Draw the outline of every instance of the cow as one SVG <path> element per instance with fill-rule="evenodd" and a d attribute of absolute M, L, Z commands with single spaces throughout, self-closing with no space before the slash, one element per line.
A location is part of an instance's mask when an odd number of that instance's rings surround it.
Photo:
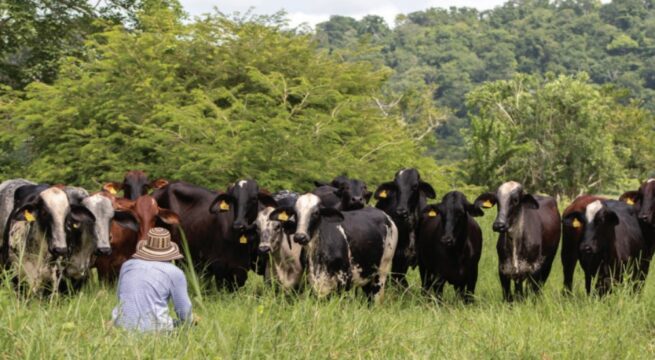
<path fill-rule="evenodd" d="M 453 191 L 444 195 L 440 203 L 426 206 L 423 210 L 417 241 L 418 264 L 424 291 L 434 291 L 439 300 L 446 282 L 454 285 L 458 295 L 468 303 L 472 303 L 478 276 L 478 263 L 480 259 L 482 248 L 482 234 L 479 226 L 473 217 L 482 216 L 484 211 L 470 203 L 461 192 Z"/>
<path fill-rule="evenodd" d="M 654 251 L 655 253 L 655 178 L 650 178 L 641 184 L 640 188 L 635 191 L 628 191 L 621 195 L 619 200 L 634 206 L 637 212 L 640 225 L 644 236 L 647 242 L 651 256 Z"/>
<path fill-rule="evenodd" d="M 575 218 L 574 213 L 583 213 L 589 204 L 597 200 L 605 200 L 604 198 L 592 195 L 580 195 L 562 212 L 562 242 L 561 259 L 563 267 L 564 281 L 564 287 L 565 293 L 572 294 L 573 277 L 576 265 L 580 257 L 579 247 L 584 235 L 585 229 L 585 223 L 580 221 Z"/>
<path fill-rule="evenodd" d="M 524 191 L 523 187 L 519 182 L 511 181 L 501 184 L 495 193 L 486 193 L 479 196 L 474 203 L 476 207 L 490 208 L 497 204 L 498 212 L 492 227 L 494 232 L 499 232 L 497 247 L 499 262 L 499 275 L 505 301 L 512 302 L 515 296 L 519 298 L 523 296 L 523 280 L 528 280 L 534 293 L 538 293 L 550 274 L 553 260 L 556 254 L 561 232 L 560 219 L 556 200 L 549 196 L 532 195 Z M 511 281 L 514 281 L 514 296 L 511 290 Z"/>
<path fill-rule="evenodd" d="M 376 207 L 382 210 L 391 217 L 398 229 L 398 244 L 396 248 L 393 261 L 392 278 L 403 286 L 407 286 L 406 274 L 410 266 L 414 266 L 416 262 L 415 242 L 421 210 L 427 205 L 427 198 L 433 199 L 437 196 L 431 185 L 421 179 L 419 172 L 414 168 L 400 170 L 396 173 L 393 181 L 381 184 L 374 193 L 374 197 L 377 201 Z"/>
<path fill-rule="evenodd" d="M 304 266 L 302 256 L 302 246 L 292 240 L 292 235 L 295 231 L 295 222 L 290 219 L 281 222 L 270 219 L 270 214 L 276 209 L 273 207 L 266 207 L 259 212 L 256 222 L 260 240 L 258 250 L 261 255 L 269 257 L 267 263 L 265 263 L 266 269 L 264 275 L 266 280 L 277 283 L 283 290 L 296 290 L 300 288 L 302 276 L 304 272 Z M 298 197 L 297 193 L 290 192 L 286 191 L 277 193 L 272 196 L 280 207 L 293 207 Z"/>
<path fill-rule="evenodd" d="M 316 188 L 313 193 L 321 198 L 323 206 L 328 207 L 332 207 L 342 211 L 355 210 L 363 208 L 370 200 L 372 193 L 368 190 L 366 185 L 363 181 L 355 179 L 350 179 L 345 176 L 338 176 L 332 180 L 332 182 L 328 184 L 321 182 L 315 182 Z"/>
<path fill-rule="evenodd" d="M 610 291 L 613 284 L 621 282 L 625 273 L 630 274 L 633 281 L 635 290 L 640 290 L 646 278 L 651 257 L 650 249 L 644 237 L 639 223 L 637 210 L 621 201 L 611 200 L 596 200 L 588 204 L 584 212 L 577 211 L 571 214 L 574 219 L 585 224 L 583 241 L 579 244 L 581 256 L 580 261 L 585 274 L 585 287 L 588 295 L 591 291 L 591 284 L 593 276 L 597 276 L 596 289 L 599 295 L 603 295 Z"/>
<path fill-rule="evenodd" d="M 308 278 L 313 290 L 320 298 L 340 290 L 347 290 L 353 285 L 361 287 L 370 302 L 379 302 L 382 298 L 387 277 L 392 265 L 392 261 L 398 238 L 397 229 L 391 218 L 379 209 L 368 207 L 358 210 L 342 212 L 336 209 L 322 206 L 320 198 L 316 194 L 308 193 L 299 197 L 293 207 L 279 207 L 269 215 L 269 219 L 284 222 L 294 218 L 296 222 L 296 230 L 293 237 L 294 241 L 306 247 L 308 262 Z"/>
<path fill-rule="evenodd" d="M 113 283 L 117 278 L 122 264 L 131 258 L 135 252 L 138 241 L 144 239 L 150 229 L 158 225 L 158 221 L 171 225 L 179 225 L 179 218 L 176 213 L 167 209 L 160 207 L 151 195 L 143 195 L 134 200 L 116 198 L 108 192 L 97 194 L 111 201 L 114 210 L 114 214 L 110 229 L 111 239 L 111 254 L 96 257 L 94 265 L 97 269 L 100 280 Z"/>
<path fill-rule="evenodd" d="M 20 179 L 4 182 L 0 187 L 3 191 L 0 196 L 4 211 L 9 208 L 10 196 L 13 191 L 13 202 L 12 209 L 4 222 L 3 241 L 3 255 L 7 265 L 15 268 L 17 272 L 17 279 L 27 286 L 28 293 L 35 293 L 46 288 L 50 284 L 50 290 L 55 291 L 59 288 L 59 283 L 61 279 L 62 260 L 69 255 L 68 240 L 69 234 L 67 230 L 71 223 L 86 222 L 92 220 L 92 215 L 83 207 L 70 204 L 66 192 L 59 187 L 52 186 L 45 184 L 36 184 Z"/>
<path fill-rule="evenodd" d="M 181 181 L 170 183 L 166 186 L 155 191 L 153 195 L 161 206 L 168 208 L 180 214 L 180 224 L 187 238 L 192 259 L 197 267 L 212 274 L 219 289 L 236 290 L 245 284 L 248 270 L 253 267 L 253 255 L 257 250 L 257 235 L 255 221 L 260 210 L 267 206 L 276 207 L 275 201 L 267 191 L 260 190 L 256 180 L 240 180 L 228 187 L 227 192 L 219 193 Z M 181 233 L 173 230 L 172 235 L 174 241 L 181 245 Z"/>
<path fill-rule="evenodd" d="M 164 179 L 158 179 L 150 182 L 147 175 L 145 172 L 137 170 L 131 170 L 126 173 L 123 182 L 113 182 L 105 183 L 102 189 L 103 190 L 115 195 L 122 190 L 124 194 L 124 198 L 135 201 L 140 196 L 147 195 L 150 190 L 160 188 L 166 185 L 168 181 Z"/>

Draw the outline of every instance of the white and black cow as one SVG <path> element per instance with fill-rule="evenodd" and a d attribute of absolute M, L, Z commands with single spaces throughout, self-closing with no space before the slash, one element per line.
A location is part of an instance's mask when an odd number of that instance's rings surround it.
<path fill-rule="evenodd" d="M 293 237 L 294 241 L 306 247 L 309 268 L 308 273 L 309 282 L 316 294 L 322 297 L 341 289 L 348 289 L 353 285 L 361 287 L 370 301 L 374 300 L 378 301 L 382 298 L 387 277 L 391 269 L 393 257 L 398 239 L 397 229 L 391 218 L 379 209 L 369 208 L 345 212 L 322 206 L 320 198 L 313 194 L 309 193 L 300 196 L 293 207 L 279 207 L 269 215 L 271 220 L 285 222 L 294 217 L 296 224 L 296 230 Z"/>

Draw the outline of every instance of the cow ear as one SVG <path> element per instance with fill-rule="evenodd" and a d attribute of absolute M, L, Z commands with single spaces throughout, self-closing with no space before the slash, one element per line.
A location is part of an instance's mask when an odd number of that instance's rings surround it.
<path fill-rule="evenodd" d="M 296 221 L 290 220 L 282 223 L 283 231 L 288 235 L 294 234 L 296 231 L 297 225 Z"/>
<path fill-rule="evenodd" d="M 603 222 L 612 226 L 615 226 L 619 224 L 619 219 L 616 213 L 608 208 L 604 208 L 603 211 L 602 216 Z"/>
<path fill-rule="evenodd" d="M 476 206 L 473 204 L 468 203 L 466 200 L 465 209 L 470 216 L 476 217 L 483 216 L 484 214 L 483 210 L 478 206 Z"/>
<path fill-rule="evenodd" d="M 321 219 L 326 221 L 329 222 L 335 223 L 342 222 L 344 219 L 342 212 L 336 209 L 327 207 L 324 207 L 319 209 L 319 213 L 321 217 Z"/>
<path fill-rule="evenodd" d="M 384 200 L 391 196 L 391 193 L 396 190 L 396 187 L 394 182 L 387 182 L 382 184 L 377 188 L 377 189 L 374 194 L 374 198 L 379 201 L 380 200 Z"/>
<path fill-rule="evenodd" d="M 178 214 L 171 210 L 162 208 L 159 208 L 158 217 L 160 219 L 165 223 L 171 225 L 179 225 L 180 221 Z"/>
<path fill-rule="evenodd" d="M 264 191 L 260 191 L 258 194 L 258 199 L 260 203 L 266 207 L 272 207 L 276 208 L 278 205 L 277 203 L 272 196 L 268 192 Z"/>
<path fill-rule="evenodd" d="M 113 195 L 115 195 L 120 191 L 123 189 L 123 183 L 115 182 L 108 182 L 103 185 L 102 190 L 107 192 Z"/>
<path fill-rule="evenodd" d="M 477 208 L 487 209 L 492 207 L 496 205 L 497 201 L 497 196 L 493 193 L 489 192 L 487 193 L 481 194 L 474 202 L 474 206 Z"/>
<path fill-rule="evenodd" d="M 314 185 L 317 187 L 326 186 L 329 184 L 321 181 L 314 181 Z"/>
<path fill-rule="evenodd" d="M 226 193 L 221 193 L 213 200 L 208 209 L 210 213 L 215 214 L 221 212 L 226 212 L 230 210 L 232 201 L 232 196 Z"/>
<path fill-rule="evenodd" d="M 521 203 L 526 206 L 530 209 L 539 209 L 539 204 L 532 194 L 524 194 L 521 199 Z"/>
<path fill-rule="evenodd" d="M 123 211 L 119 210 L 114 212 L 114 216 L 113 220 L 120 226 L 131 230 L 137 232 L 139 231 L 139 225 L 138 221 L 131 211 Z"/>
<path fill-rule="evenodd" d="M 419 181 L 419 190 L 428 198 L 433 199 L 436 197 L 436 193 L 432 186 L 428 183 L 423 181 Z"/>
<path fill-rule="evenodd" d="M 168 185 L 169 184 L 168 180 L 161 178 L 155 180 L 150 182 L 149 187 L 155 189 L 159 189 L 164 187 Z"/>
<path fill-rule="evenodd" d="M 369 202 L 373 194 L 373 193 L 367 190 L 365 190 L 363 195 L 366 202 L 367 203 Z"/>
<path fill-rule="evenodd" d="M 295 211 L 293 208 L 287 207 L 280 207 L 273 211 L 269 216 L 269 220 L 276 221 L 283 223 L 288 222 L 291 217 L 295 216 Z"/>
<path fill-rule="evenodd" d="M 438 214 L 440 213 L 436 205 L 432 204 L 434 205 L 427 205 L 427 206 L 423 208 L 421 212 L 424 217 L 431 218 L 435 218 L 440 215 Z"/>
<path fill-rule="evenodd" d="M 563 226 L 577 229 L 582 228 L 582 227 L 585 222 L 586 221 L 583 213 L 578 211 L 576 211 L 568 214 L 564 217 L 562 218 L 562 222 Z"/>
<path fill-rule="evenodd" d="M 639 193 L 638 191 L 628 191 L 624 193 L 619 197 L 619 201 L 625 202 L 626 203 L 630 205 L 634 205 L 637 202 Z"/>
<path fill-rule="evenodd" d="M 72 204 L 71 207 L 71 211 L 70 215 L 72 220 L 76 223 L 92 223 L 96 221 L 96 218 L 91 211 L 84 206 Z"/>
<path fill-rule="evenodd" d="M 39 215 L 38 213 L 38 209 L 35 204 L 27 204 L 14 211 L 12 219 L 16 221 L 24 221 L 33 222 L 37 219 Z"/>

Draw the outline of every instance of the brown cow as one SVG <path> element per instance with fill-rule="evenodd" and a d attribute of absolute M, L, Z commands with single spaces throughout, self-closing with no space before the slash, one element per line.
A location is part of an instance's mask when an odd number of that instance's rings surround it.
<path fill-rule="evenodd" d="M 157 189 L 163 187 L 168 184 L 168 181 L 164 179 L 158 179 L 150 182 L 147 175 L 145 172 L 138 170 L 131 170 L 126 173 L 123 182 L 111 182 L 107 183 L 103 186 L 103 190 L 108 192 L 113 195 L 122 190 L 124 194 L 124 198 L 131 200 L 136 200 L 139 196 L 148 194 L 149 189 Z"/>
<path fill-rule="evenodd" d="M 99 277 L 104 280 L 111 281 L 116 279 L 123 263 L 129 259 L 135 252 L 137 243 L 139 239 L 143 239 L 150 229 L 156 226 L 157 218 L 167 224 L 174 225 L 179 224 L 179 219 L 177 214 L 167 209 L 160 208 L 155 200 L 152 196 L 146 195 L 140 196 L 134 201 L 122 198 L 116 198 L 112 195 L 105 192 L 104 195 L 111 198 L 115 209 L 115 213 L 111 228 L 111 243 L 112 253 L 108 256 L 99 256 L 96 260 L 95 265 L 98 271 Z"/>
<path fill-rule="evenodd" d="M 583 239 L 585 231 L 585 223 L 577 219 L 574 215 L 576 213 L 584 213 L 586 209 L 587 205 L 597 200 L 606 200 L 602 197 L 591 195 L 580 195 L 565 209 L 562 215 L 562 246 L 561 259 L 563 267 L 565 292 L 566 290 L 569 294 L 572 290 L 573 276 L 577 262 L 580 258 L 579 247 Z"/>
<path fill-rule="evenodd" d="M 505 301 L 512 301 L 511 282 L 515 282 L 515 295 L 523 297 L 523 281 L 527 279 L 534 291 L 538 292 L 548 278 L 560 239 L 561 228 L 560 223 L 560 217 L 555 199 L 549 196 L 537 196 L 525 192 L 522 185 L 514 181 L 510 181 L 501 185 L 495 193 L 481 194 L 475 202 L 475 207 L 489 208 L 498 204 L 498 213 L 492 230 L 499 233 L 497 248 L 499 260 L 499 274 Z"/>

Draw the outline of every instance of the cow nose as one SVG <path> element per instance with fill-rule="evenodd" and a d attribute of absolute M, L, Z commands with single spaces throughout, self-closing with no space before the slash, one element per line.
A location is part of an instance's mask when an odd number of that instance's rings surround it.
<path fill-rule="evenodd" d="M 54 255 L 62 255 L 62 256 L 67 254 L 67 248 L 65 247 L 55 247 L 49 250 Z"/>
<path fill-rule="evenodd" d="M 308 236 L 305 234 L 300 233 L 296 233 L 293 238 L 296 243 L 303 245 L 308 243 Z"/>
<path fill-rule="evenodd" d="M 263 246 L 259 246 L 258 251 L 259 249 L 260 254 L 265 254 L 269 253 L 271 249 L 270 246 L 266 245 L 261 245 Z"/>
<path fill-rule="evenodd" d="M 507 227 L 505 223 L 495 221 L 497 222 L 494 222 L 492 227 L 494 232 L 505 232 L 507 229 Z"/>
<path fill-rule="evenodd" d="M 354 203 L 363 203 L 363 198 L 360 196 L 356 196 L 358 197 L 353 197 L 352 200 Z"/>
<path fill-rule="evenodd" d="M 104 255 L 106 256 L 111 255 L 112 251 L 110 247 L 103 247 L 101 248 L 97 248 L 95 252 L 95 255 Z"/>
<path fill-rule="evenodd" d="M 647 221 L 648 219 L 648 215 L 646 214 L 639 214 L 638 218 L 643 221 Z"/>
<path fill-rule="evenodd" d="M 233 224 L 233 228 L 236 230 L 245 230 L 245 224 L 241 222 L 234 222 Z"/>
<path fill-rule="evenodd" d="M 593 248 L 589 245 L 582 245 L 581 247 L 581 251 L 584 253 L 588 254 L 592 253 Z"/>
<path fill-rule="evenodd" d="M 409 215 L 408 214 L 407 210 L 403 208 L 400 208 L 396 210 L 397 215 L 398 215 L 403 218 L 405 218 Z"/>

